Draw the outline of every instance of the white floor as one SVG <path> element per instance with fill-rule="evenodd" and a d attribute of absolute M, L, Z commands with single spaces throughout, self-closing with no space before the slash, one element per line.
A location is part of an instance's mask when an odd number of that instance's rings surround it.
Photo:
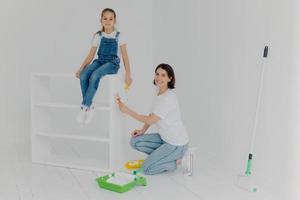
<path fill-rule="evenodd" d="M 35 164 L 32 164 L 30 160 L 29 148 L 21 145 L 15 145 L 13 146 L 0 146 L 0 200 L 97 200 L 101 199 L 110 200 L 116 199 L 127 200 L 136 200 L 140 199 L 147 200 L 161 199 L 186 200 L 228 200 L 248 200 L 259 199 L 267 200 L 275 198 L 265 195 L 260 190 L 256 193 L 250 193 L 242 190 L 234 186 L 229 175 L 226 176 L 210 167 L 202 165 L 196 163 L 196 169 L 194 175 L 190 177 L 182 175 L 179 170 L 175 172 L 152 176 L 147 176 L 148 185 L 146 187 L 140 186 L 126 193 L 120 194 L 105 190 L 98 187 L 94 179 L 104 173 L 79 170 Z"/>

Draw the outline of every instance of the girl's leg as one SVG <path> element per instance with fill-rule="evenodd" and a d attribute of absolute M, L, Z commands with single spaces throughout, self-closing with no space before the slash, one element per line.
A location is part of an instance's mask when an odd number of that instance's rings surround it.
<path fill-rule="evenodd" d="M 99 63 L 94 61 L 94 62 L 89 65 L 81 72 L 80 77 L 80 83 L 82 95 L 83 100 L 84 99 L 87 89 L 89 85 L 89 81 L 90 77 L 94 70 L 96 70 L 100 65 Z M 83 102 L 82 103 L 83 105 Z"/>
<path fill-rule="evenodd" d="M 155 133 L 151 134 L 144 134 L 140 136 L 134 137 L 132 137 L 130 141 L 130 145 L 135 149 L 142 152 L 147 153 L 145 154 L 150 154 L 164 143 L 159 134 Z"/>
<path fill-rule="evenodd" d="M 154 174 L 161 173 L 165 171 L 170 171 L 175 170 L 177 166 L 176 161 L 182 157 L 187 149 L 188 145 L 178 146 L 171 145 L 167 143 L 164 143 L 158 148 L 150 154 L 144 162 L 142 166 L 143 169 L 145 174 L 153 175 Z"/>
<path fill-rule="evenodd" d="M 115 74 L 118 72 L 119 66 L 117 66 L 111 63 L 105 63 L 95 70 L 94 70 L 90 76 L 88 85 L 83 101 L 83 105 L 90 107 L 92 103 L 92 101 L 97 90 L 100 80 L 104 75 L 111 74 Z"/>

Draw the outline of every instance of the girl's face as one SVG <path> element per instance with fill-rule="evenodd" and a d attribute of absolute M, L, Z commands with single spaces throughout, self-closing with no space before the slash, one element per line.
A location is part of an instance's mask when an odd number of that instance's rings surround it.
<path fill-rule="evenodd" d="M 168 84 L 171 80 L 171 78 L 170 78 L 165 70 L 161 68 L 158 68 L 155 73 L 155 79 L 154 77 L 155 85 L 162 89 L 164 88 L 168 88 Z"/>
<path fill-rule="evenodd" d="M 101 18 L 101 23 L 104 28 L 104 30 L 113 30 L 114 28 L 115 22 L 115 18 L 113 13 L 111 12 L 104 12 L 102 17 Z"/>

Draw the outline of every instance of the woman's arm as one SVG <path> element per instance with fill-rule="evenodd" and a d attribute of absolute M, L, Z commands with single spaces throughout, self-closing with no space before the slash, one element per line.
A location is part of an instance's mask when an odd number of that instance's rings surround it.
<path fill-rule="evenodd" d="M 141 122 L 142 122 L 149 126 L 160 120 L 160 117 L 152 113 L 153 114 L 147 115 L 149 116 L 139 114 L 133 110 L 127 107 L 121 100 L 119 96 L 116 96 L 116 100 L 119 107 L 121 111 L 122 112 Z M 150 127 L 144 126 L 145 127 L 148 129 Z"/>
<path fill-rule="evenodd" d="M 148 129 L 150 126 L 150 125 L 145 123 L 142 128 L 143 129 L 140 129 L 144 134 Z M 151 115 L 150 113 L 149 116 Z"/>
<path fill-rule="evenodd" d="M 95 46 L 91 47 L 89 52 L 84 61 L 78 70 L 76 74 L 76 77 L 79 78 L 81 72 L 87 65 L 91 63 L 96 53 L 97 49 L 97 47 L 93 47 Z"/>
<path fill-rule="evenodd" d="M 137 137 L 137 136 L 145 134 L 145 133 L 150 126 L 151 125 L 145 124 L 144 125 L 141 129 L 135 129 L 131 134 L 132 137 Z"/>
<path fill-rule="evenodd" d="M 126 44 L 124 44 L 120 46 L 121 53 L 122 57 L 125 70 L 126 74 L 125 72 L 125 83 L 127 84 L 128 88 L 132 82 L 130 67 L 129 60 L 127 52 Z"/>
<path fill-rule="evenodd" d="M 145 133 L 146 132 L 150 126 L 150 125 L 145 123 L 142 129 Z"/>
<path fill-rule="evenodd" d="M 153 113 L 148 116 L 139 114 L 126 106 L 127 107 L 123 110 L 125 111 L 120 110 L 124 113 L 139 121 L 144 123 L 148 125 L 151 125 L 155 123 L 160 120 L 160 118 L 154 114 Z"/>

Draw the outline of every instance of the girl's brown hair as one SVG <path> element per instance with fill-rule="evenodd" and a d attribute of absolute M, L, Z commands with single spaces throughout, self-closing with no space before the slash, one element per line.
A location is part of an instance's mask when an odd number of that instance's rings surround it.
<path fill-rule="evenodd" d="M 101 15 L 101 19 L 102 19 L 105 12 L 109 12 L 113 13 L 115 19 L 116 21 L 116 14 L 114 10 L 110 8 L 106 8 L 102 10 Z M 101 31 L 104 31 L 104 27 L 103 26 Z M 98 32 L 100 32 L 99 30 Z"/>

